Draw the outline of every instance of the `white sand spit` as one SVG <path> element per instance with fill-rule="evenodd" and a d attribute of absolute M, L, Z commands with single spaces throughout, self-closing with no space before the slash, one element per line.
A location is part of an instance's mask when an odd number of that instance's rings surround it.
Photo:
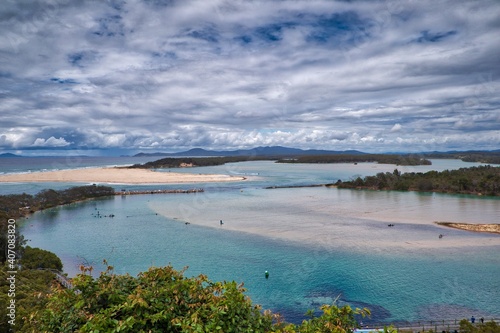
<path fill-rule="evenodd" d="M 159 172 L 146 169 L 131 169 L 114 167 L 112 168 L 94 168 L 76 169 L 16 174 L 12 174 L 0 175 L 0 182 L 67 182 L 100 183 L 139 184 L 164 184 L 187 183 L 222 182 L 233 181 L 240 181 L 246 179 L 243 177 L 236 177 L 227 175 L 215 174 L 195 174 L 189 173 Z"/>

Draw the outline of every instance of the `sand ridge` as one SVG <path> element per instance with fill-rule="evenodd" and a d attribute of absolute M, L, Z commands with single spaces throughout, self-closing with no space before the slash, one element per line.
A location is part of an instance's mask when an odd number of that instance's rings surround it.
<path fill-rule="evenodd" d="M 10 174 L 0 175 L 0 182 L 69 182 L 86 183 L 149 184 L 165 184 L 188 183 L 223 182 L 232 181 L 242 181 L 246 179 L 245 177 L 220 174 L 201 174 L 170 172 L 160 172 L 147 169 L 132 169 L 117 167 L 99 167 L 97 168 L 69 169 L 65 170 L 36 172 L 17 174 Z"/>

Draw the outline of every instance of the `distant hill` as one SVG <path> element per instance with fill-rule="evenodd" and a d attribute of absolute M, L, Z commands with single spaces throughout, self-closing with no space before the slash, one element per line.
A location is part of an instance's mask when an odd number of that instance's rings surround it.
<path fill-rule="evenodd" d="M 219 151 L 211 150 L 207 150 L 200 148 L 191 149 L 187 151 L 174 153 L 163 153 L 159 152 L 151 153 L 140 153 L 133 156 L 135 157 L 154 156 L 187 157 L 213 157 L 217 156 L 221 157 L 238 156 L 281 156 L 279 157 L 292 156 L 321 155 L 342 154 L 359 155 L 366 154 L 356 150 L 337 151 L 327 150 L 316 150 L 314 149 L 306 150 L 295 148 L 291 148 L 279 146 L 267 146 L 265 147 L 258 147 L 250 149 L 242 150 Z"/>
<path fill-rule="evenodd" d="M 4 158 L 17 157 L 21 157 L 21 156 L 10 153 L 2 153 L 4 154 L 0 154 L 0 158 Z"/>

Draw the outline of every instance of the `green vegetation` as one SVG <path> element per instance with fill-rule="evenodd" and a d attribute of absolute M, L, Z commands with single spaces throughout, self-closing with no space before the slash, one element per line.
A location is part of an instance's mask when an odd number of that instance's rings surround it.
<path fill-rule="evenodd" d="M 459 159 L 465 162 L 476 162 L 492 164 L 500 164 L 500 151 L 484 152 L 486 151 L 471 151 L 467 152 L 445 153 L 433 153 L 425 154 L 425 158 L 432 158 Z"/>
<path fill-rule="evenodd" d="M 232 157 L 193 157 L 165 158 L 154 161 L 148 162 L 144 164 L 136 164 L 125 168 L 140 168 L 149 169 L 172 168 L 176 168 L 186 166 L 198 167 L 203 166 L 211 166 L 222 165 L 226 163 L 239 162 L 253 160 L 271 160 L 274 158 L 268 157 L 261 157 L 239 156 Z"/>
<path fill-rule="evenodd" d="M 15 328 L 15 332 L 33 332 L 30 321 L 31 316 L 45 308 L 47 300 L 46 297 L 51 291 L 51 286 L 54 280 L 54 273 L 44 270 L 36 270 L 26 269 L 18 270 L 16 277 L 15 303 L 16 307 L 15 322 L 15 327 L 10 325 L 8 321 L 12 319 L 7 316 L 8 312 L 7 306 L 12 298 L 8 296 L 10 288 L 7 279 L 9 275 L 4 265 L 0 266 L 0 332 L 9 332 L 9 328 Z"/>
<path fill-rule="evenodd" d="M 126 275 L 116 275 L 112 273 L 112 267 L 108 266 L 108 270 L 95 279 L 88 275 L 80 274 L 73 281 L 74 286 L 80 293 L 59 288 L 47 297 L 46 309 L 38 311 L 31 321 L 33 327 L 39 328 L 35 332 L 223 332 L 327 332 L 350 333 L 358 326 L 355 315 L 369 315 L 369 309 L 354 310 L 347 306 L 340 308 L 333 305 L 322 306 L 323 315 L 305 321 L 300 325 L 289 324 L 282 321 L 280 316 L 267 311 L 262 312 L 260 306 L 254 305 L 244 293 L 245 289 L 234 282 L 212 282 L 204 275 L 189 278 L 169 266 L 161 268 L 151 268 L 146 272 L 140 273 L 137 278 Z"/>
<path fill-rule="evenodd" d="M 23 269 L 52 269 L 62 271 L 63 265 L 59 257 L 53 253 L 49 251 L 44 250 L 37 248 L 33 248 L 27 245 L 24 249 L 20 264 Z"/>
<path fill-rule="evenodd" d="M 176 168 L 186 166 L 194 166 L 192 167 L 222 165 L 226 163 L 230 163 L 254 160 L 273 160 L 279 163 L 352 163 L 375 162 L 383 164 L 408 165 L 431 165 L 429 158 L 444 159 L 460 159 L 466 162 L 478 162 L 496 164 L 500 164 L 500 152 L 459 152 L 455 153 L 436 153 L 414 154 L 347 154 L 348 153 L 312 155 L 291 154 L 286 157 L 282 155 L 246 155 L 215 157 L 170 157 L 161 159 L 143 164 L 136 164 L 126 168 L 143 168 L 148 169 L 171 168 Z"/>
<path fill-rule="evenodd" d="M 6 263 L 7 258 L 9 241 L 9 231 L 12 232 L 12 229 L 9 229 L 9 225 L 8 221 L 9 219 L 4 212 L 0 211 L 0 264 Z M 14 245 L 14 249 L 16 253 L 16 256 L 20 256 L 26 242 L 23 236 L 19 232 L 16 227 L 14 234 L 15 238 Z"/>
<path fill-rule="evenodd" d="M 431 165 L 430 161 L 415 155 L 396 155 L 374 154 L 364 154 L 360 155 L 352 154 L 332 154 L 330 155 L 313 155 L 293 156 L 286 158 L 279 156 L 243 156 L 221 157 L 193 157 L 165 158 L 143 164 L 136 164 L 126 168 L 143 168 L 148 169 L 175 168 L 188 166 L 193 167 L 222 165 L 226 163 L 230 163 L 255 160 L 274 160 L 278 163 L 342 163 L 375 162 L 387 164 L 406 165 Z"/>
<path fill-rule="evenodd" d="M 380 154 L 370 154 L 356 155 L 340 154 L 338 155 L 324 155 L 302 156 L 291 159 L 281 159 L 276 162 L 281 163 L 351 163 L 374 162 L 382 164 L 409 165 L 431 165 L 430 161 L 419 156 L 410 154 L 404 155 Z"/>
<path fill-rule="evenodd" d="M 43 190 L 34 196 L 26 193 L 20 194 L 0 195 L 0 217 L 16 218 L 25 216 L 36 211 L 80 201 L 88 199 L 114 195 L 115 191 L 112 187 L 104 186 L 90 185 L 88 186 L 79 186 L 57 191 L 52 189 Z"/>
<path fill-rule="evenodd" d="M 446 170 L 441 172 L 431 171 L 424 173 L 407 173 L 401 174 L 396 168 L 392 174 L 388 172 L 366 177 L 344 182 L 340 181 L 335 184 L 340 188 L 354 188 L 359 189 L 419 191 L 430 192 L 439 192 L 469 194 L 495 196 L 500 195 L 500 167 L 487 166 L 483 166 L 467 168 L 463 168 L 456 170 Z"/>

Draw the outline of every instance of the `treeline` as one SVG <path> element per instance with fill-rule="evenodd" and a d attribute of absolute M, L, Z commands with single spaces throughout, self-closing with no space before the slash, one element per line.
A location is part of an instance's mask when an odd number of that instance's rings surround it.
<path fill-rule="evenodd" d="M 0 218 L 6 217 L 14 219 L 34 212 L 40 210 L 84 200 L 87 199 L 114 195 L 115 191 L 112 187 L 106 186 L 88 185 L 90 186 L 78 186 L 63 190 L 46 189 L 41 191 L 35 195 L 25 194 L 27 193 L 20 194 L 0 195 Z"/>
<path fill-rule="evenodd" d="M 421 156 L 412 154 L 401 155 L 385 154 L 372 154 L 356 155 L 340 154 L 338 155 L 322 155 L 302 156 L 290 159 L 279 159 L 277 163 L 352 163 L 375 162 L 382 164 L 391 164 L 408 166 L 409 165 L 432 165 L 431 161 L 426 159 Z"/>
<path fill-rule="evenodd" d="M 425 157 L 430 158 L 448 158 L 459 159 L 465 162 L 476 162 L 492 164 L 500 164 L 500 151 L 486 152 L 481 152 L 471 151 L 469 152 L 445 153 L 435 153 L 425 154 Z"/>
<path fill-rule="evenodd" d="M 186 166 L 198 167 L 203 166 L 213 166 L 222 165 L 226 163 L 239 162 L 253 160 L 272 160 L 272 157 L 262 157 L 240 156 L 236 156 L 232 157 L 189 157 L 169 158 L 165 158 L 154 161 L 149 162 L 142 164 L 135 164 L 126 168 L 160 169 L 161 168 L 176 168 Z"/>
<path fill-rule="evenodd" d="M 343 182 L 339 180 L 336 184 L 339 188 L 355 188 L 360 189 L 418 191 L 431 192 L 439 192 L 496 196 L 500 195 L 500 167 L 487 166 L 483 166 L 467 168 L 462 168 L 457 170 L 431 171 L 424 173 L 416 173 L 414 172 L 401 174 L 396 168 L 393 172 L 379 173 L 374 176 L 368 176 L 363 178 L 359 177 L 353 180 Z"/>
<path fill-rule="evenodd" d="M 353 163 L 374 162 L 382 164 L 391 164 L 404 166 L 425 165 L 430 165 L 433 163 L 428 159 L 460 159 L 465 162 L 476 162 L 496 164 L 500 164 L 500 152 L 458 152 L 456 153 L 436 153 L 414 154 L 339 154 L 313 155 L 291 155 L 286 157 L 266 155 L 267 156 L 240 156 L 218 157 L 170 157 L 161 159 L 143 164 L 136 164 L 126 168 L 143 168 L 147 169 L 176 168 L 190 166 L 194 167 L 222 165 L 228 163 L 257 160 L 273 160 L 279 163 Z"/>
<path fill-rule="evenodd" d="M 285 158 L 282 156 L 241 156 L 219 157 L 193 157 L 165 158 L 141 164 L 136 164 L 125 168 L 161 169 L 160 168 L 196 167 L 207 166 L 214 166 L 237 162 L 263 160 L 273 160 L 279 163 L 349 163 L 376 162 L 384 164 L 407 165 L 431 165 L 430 161 L 419 156 L 410 154 L 404 155 L 368 154 L 359 155 L 342 154 L 336 155 L 315 155 L 293 156 Z"/>

